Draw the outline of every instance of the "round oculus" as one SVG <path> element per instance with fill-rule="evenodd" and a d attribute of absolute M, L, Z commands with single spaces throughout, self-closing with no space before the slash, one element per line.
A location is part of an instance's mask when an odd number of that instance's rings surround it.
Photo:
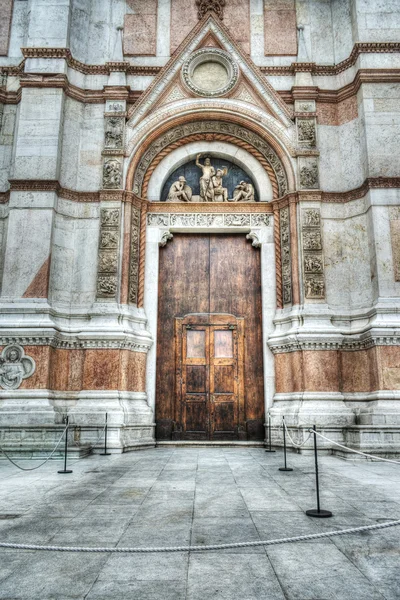
<path fill-rule="evenodd" d="M 188 58 L 184 64 L 182 70 L 182 78 L 187 87 L 193 92 L 201 96 L 216 97 L 225 95 L 233 89 L 238 80 L 239 71 L 237 65 L 232 59 L 228 53 L 219 49 L 204 48 L 197 51 Z"/>

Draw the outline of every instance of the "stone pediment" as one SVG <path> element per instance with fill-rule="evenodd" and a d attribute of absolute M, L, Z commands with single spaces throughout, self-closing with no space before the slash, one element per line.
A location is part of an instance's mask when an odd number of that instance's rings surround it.
<path fill-rule="evenodd" d="M 146 116 L 165 105 L 189 99 L 201 99 L 205 107 L 209 101 L 217 99 L 222 102 L 226 99 L 251 104 L 263 109 L 277 120 L 281 127 L 289 128 L 293 125 L 289 109 L 258 68 L 236 43 L 228 30 L 218 18 L 209 12 L 198 24 L 181 44 L 154 80 L 152 84 L 130 111 L 128 127 L 136 127 Z"/>

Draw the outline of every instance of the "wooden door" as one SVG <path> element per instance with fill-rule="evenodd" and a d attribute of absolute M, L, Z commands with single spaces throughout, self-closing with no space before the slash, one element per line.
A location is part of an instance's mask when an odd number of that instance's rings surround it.
<path fill-rule="evenodd" d="M 261 273 L 260 254 L 242 234 L 174 234 L 173 239 L 164 247 L 160 249 L 156 384 L 156 437 L 160 440 L 177 440 L 183 437 L 184 421 L 188 430 L 200 432 L 192 435 L 194 439 L 218 439 L 229 439 L 235 429 L 235 439 L 248 440 L 262 440 L 264 436 L 264 397 L 261 301 Z M 195 327 L 206 327 L 206 356 L 189 356 L 190 375 L 188 397 L 184 405 L 184 414 L 176 410 L 179 403 L 177 395 L 181 394 L 179 365 L 177 361 L 176 347 L 182 332 L 176 328 L 176 322 L 182 324 L 187 315 L 202 315 L 200 320 L 187 323 Z M 238 426 L 228 424 L 231 414 L 237 414 L 229 400 L 236 379 L 229 379 L 232 369 L 232 357 L 218 356 L 219 350 L 215 351 L 215 336 L 219 345 L 223 336 L 215 333 L 220 325 L 227 326 L 236 323 L 237 351 L 238 358 L 242 346 L 242 368 L 238 367 L 238 394 L 242 393 L 243 401 L 239 406 Z M 225 324 L 218 315 L 229 315 Z M 198 379 L 206 372 L 205 381 Z M 209 406 L 213 400 L 216 406 Z"/>
<path fill-rule="evenodd" d="M 187 316 L 182 319 L 176 319 L 176 392 L 175 421 L 181 424 L 178 434 L 180 439 L 197 440 L 230 440 L 239 438 L 239 432 L 244 430 L 243 365 L 243 319 L 236 318 L 232 315 L 197 314 Z"/>

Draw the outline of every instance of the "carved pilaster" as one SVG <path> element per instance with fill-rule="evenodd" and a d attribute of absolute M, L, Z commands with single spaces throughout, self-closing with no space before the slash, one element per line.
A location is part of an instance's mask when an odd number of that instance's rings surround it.
<path fill-rule="evenodd" d="M 138 305 L 138 286 L 140 243 L 140 232 L 141 212 L 139 208 L 134 205 L 132 207 L 131 230 L 130 262 L 129 275 L 129 302 Z"/>
<path fill-rule="evenodd" d="M 301 215 L 302 238 L 303 266 L 303 272 L 305 299 L 314 299 L 323 300 L 325 296 L 324 267 L 320 208 L 301 208 Z"/>
<path fill-rule="evenodd" d="M 282 302 L 284 306 L 292 302 L 292 285 L 291 264 L 290 241 L 290 218 L 289 207 L 285 207 L 280 210 L 280 236 L 281 258 L 282 280 Z"/>
<path fill-rule="evenodd" d="M 104 298 L 116 301 L 118 284 L 118 261 L 119 251 L 120 229 L 121 213 L 120 208 L 112 207 L 102 207 L 100 214 L 100 228 L 99 251 L 98 265 L 97 288 L 97 298 L 100 299 Z"/>

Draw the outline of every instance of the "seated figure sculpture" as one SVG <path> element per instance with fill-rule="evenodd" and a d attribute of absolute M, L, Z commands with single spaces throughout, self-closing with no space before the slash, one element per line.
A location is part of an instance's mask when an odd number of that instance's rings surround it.
<path fill-rule="evenodd" d="M 187 185 L 186 180 L 184 176 L 179 176 L 178 181 L 174 182 L 171 186 L 169 192 L 167 202 L 190 202 L 192 197 L 192 189 Z"/>
<path fill-rule="evenodd" d="M 249 182 L 241 181 L 235 188 L 232 201 L 235 202 L 255 202 L 255 198 L 254 189 L 253 185 Z"/>

